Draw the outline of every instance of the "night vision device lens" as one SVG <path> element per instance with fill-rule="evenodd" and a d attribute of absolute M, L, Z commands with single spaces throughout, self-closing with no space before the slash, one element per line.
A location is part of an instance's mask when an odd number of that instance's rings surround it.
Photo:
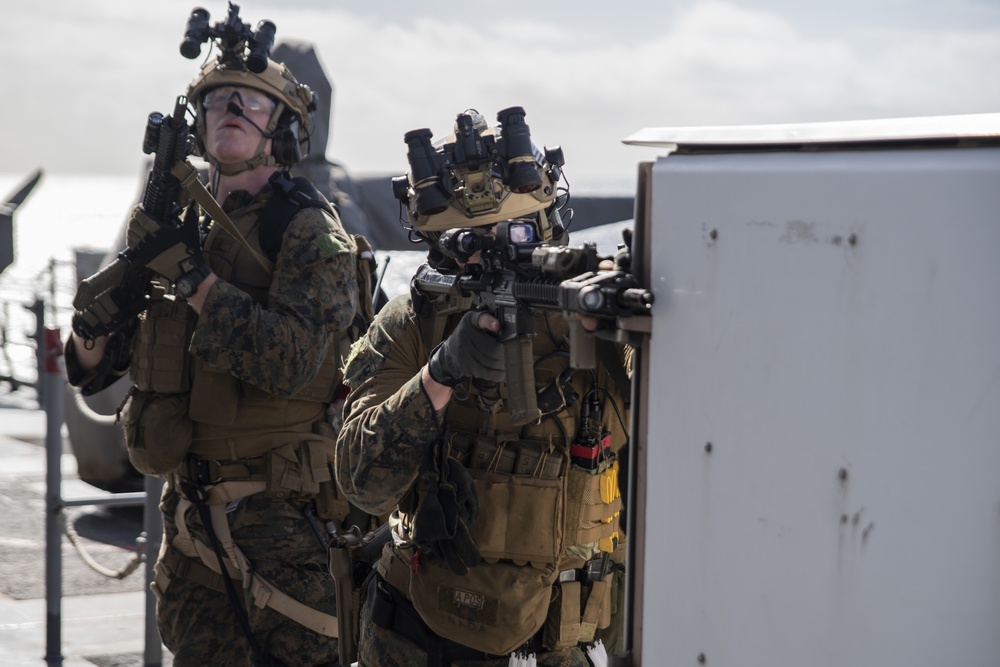
<path fill-rule="evenodd" d="M 261 20 L 252 38 L 249 53 L 246 60 L 247 67 L 251 72 L 258 73 L 262 73 L 267 69 L 268 61 L 275 37 L 276 27 L 274 23 L 266 20 Z"/>
<path fill-rule="evenodd" d="M 498 112 L 497 118 L 501 128 L 501 155 L 508 163 L 509 171 L 506 183 L 512 192 L 521 194 L 535 191 L 542 186 L 541 176 L 535 163 L 529 128 L 525 121 L 525 113 L 523 107 L 511 107 Z"/>
<path fill-rule="evenodd" d="M 416 200 L 416 209 L 419 214 L 427 216 L 438 214 L 446 210 L 453 196 L 450 192 L 446 192 L 441 181 L 440 173 L 443 167 L 443 159 L 435 150 L 431 143 L 432 132 L 427 128 L 408 131 L 404 136 L 404 140 L 408 147 L 407 157 L 410 165 Z"/>

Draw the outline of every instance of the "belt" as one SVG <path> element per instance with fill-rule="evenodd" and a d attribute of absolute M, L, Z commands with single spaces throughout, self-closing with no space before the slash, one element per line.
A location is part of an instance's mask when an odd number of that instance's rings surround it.
<path fill-rule="evenodd" d="M 505 659 L 509 656 L 486 653 L 436 635 L 424 622 L 410 601 L 398 590 L 386 581 L 378 572 L 374 571 L 369 581 L 365 604 L 371 605 L 371 613 L 373 622 L 380 627 L 397 633 L 410 640 L 427 653 L 427 667 L 449 667 L 456 661 L 481 661 Z M 521 648 L 537 654 L 541 649 L 541 630 Z"/>
<path fill-rule="evenodd" d="M 221 462 L 216 460 L 202 459 L 188 456 L 179 468 L 178 473 L 183 479 L 203 485 L 212 485 L 227 481 L 266 481 L 266 466 L 263 458 L 245 459 L 229 462 Z"/>

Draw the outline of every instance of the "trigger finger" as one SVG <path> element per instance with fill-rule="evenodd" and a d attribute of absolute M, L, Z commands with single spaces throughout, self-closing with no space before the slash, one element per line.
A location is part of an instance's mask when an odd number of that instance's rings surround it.
<path fill-rule="evenodd" d="M 486 312 L 481 312 L 475 323 L 478 328 L 495 333 L 500 330 L 500 323 L 498 319 L 492 315 Z"/>

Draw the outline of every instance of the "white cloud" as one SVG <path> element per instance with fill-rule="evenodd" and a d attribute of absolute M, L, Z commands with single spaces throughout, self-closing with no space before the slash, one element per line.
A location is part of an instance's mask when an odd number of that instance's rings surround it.
<path fill-rule="evenodd" d="M 335 87 L 331 156 L 355 172 L 405 170 L 404 132 L 428 126 L 439 136 L 449 130 L 455 114 L 472 105 L 492 118 L 504 106 L 521 105 L 538 143 L 561 143 L 567 152 L 567 172 L 575 184 L 632 183 L 637 162 L 655 152 L 621 145 L 622 138 L 645 126 L 789 122 L 995 111 L 1000 109 L 1000 86 L 993 70 L 1000 59 L 1000 26 L 994 14 L 975 4 L 960 4 L 951 24 L 918 25 L 922 1 L 905 2 L 906 29 L 864 22 L 863 12 L 818 25 L 791 19 L 792 14 L 753 9 L 720 0 L 681 3 L 656 15 L 662 26 L 643 25 L 635 39 L 622 38 L 623 21 L 599 13 L 573 15 L 572 20 L 539 22 L 531 12 L 509 12 L 491 23 L 441 12 L 403 22 L 310 3 L 310 9 L 291 6 L 241 7 L 244 22 L 273 19 L 282 35 L 314 41 Z M 84 3 L 60 1 L 8 8 L 8 39 L 0 43 L 0 54 L 6 63 L 29 56 L 30 67 L 9 68 L 4 80 L 10 101 L 0 111 L 6 149 L 0 160 L 0 172 L 18 172 L 24 164 L 60 171 L 133 171 L 143 162 L 139 148 L 146 115 L 153 110 L 168 111 L 174 95 L 182 92 L 201 63 L 182 59 L 177 50 L 191 4 L 177 0 L 155 3 Z M 969 25 L 968 16 L 993 18 Z"/>

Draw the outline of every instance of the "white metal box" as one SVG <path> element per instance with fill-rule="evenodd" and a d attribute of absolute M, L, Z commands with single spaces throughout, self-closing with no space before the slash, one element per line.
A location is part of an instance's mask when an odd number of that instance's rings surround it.
<path fill-rule="evenodd" d="M 655 295 L 654 328 L 646 356 L 639 456 L 639 583 L 635 656 L 641 665 L 975 666 L 1000 666 L 1000 114 L 855 123 L 735 128 L 662 128 L 642 131 L 625 142 L 666 146 L 671 152 L 653 165 L 646 195 L 649 274 Z"/>

